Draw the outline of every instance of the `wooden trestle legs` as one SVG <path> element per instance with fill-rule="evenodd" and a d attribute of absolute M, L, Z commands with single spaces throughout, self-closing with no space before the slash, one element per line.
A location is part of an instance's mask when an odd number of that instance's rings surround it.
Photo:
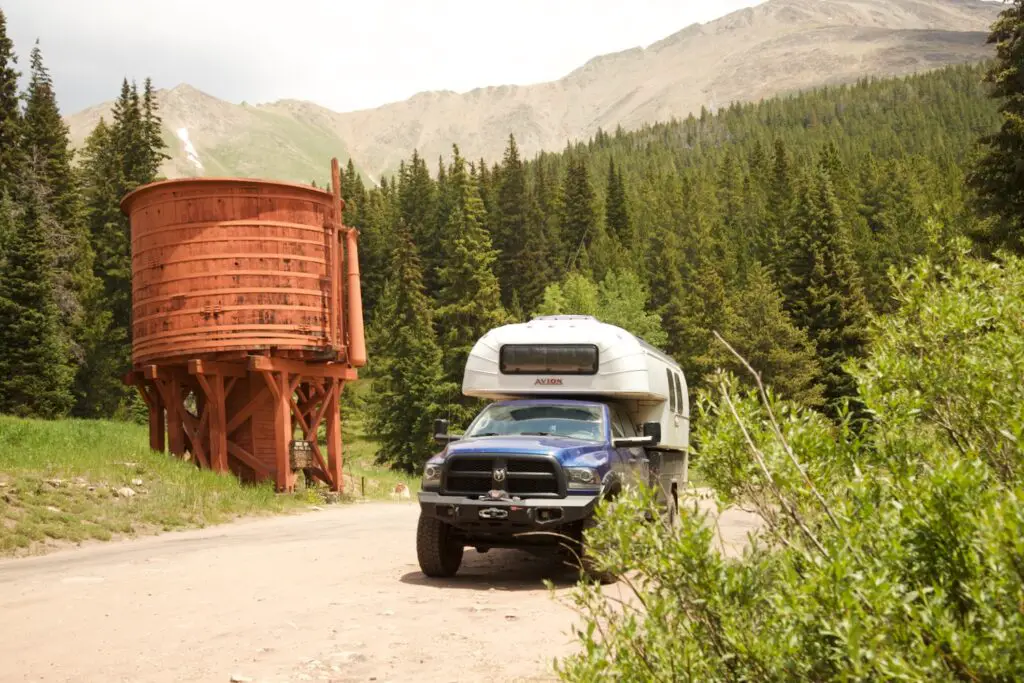
<path fill-rule="evenodd" d="M 340 417 L 340 395 L 345 381 L 355 379 L 357 371 L 346 366 L 261 356 L 250 356 L 234 361 L 191 360 L 185 365 L 149 365 L 125 378 L 126 382 L 136 386 L 150 409 L 150 448 L 183 457 L 190 453 L 197 466 L 223 473 L 231 472 L 245 481 L 272 479 L 278 492 L 293 492 L 297 470 L 324 482 L 333 491 L 343 491 L 343 462 Z M 324 424 L 327 458 L 323 456 L 317 435 Z"/>

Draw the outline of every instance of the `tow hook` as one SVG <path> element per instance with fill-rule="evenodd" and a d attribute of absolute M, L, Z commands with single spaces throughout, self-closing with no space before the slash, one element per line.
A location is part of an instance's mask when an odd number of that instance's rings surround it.
<path fill-rule="evenodd" d="M 561 508 L 540 508 L 535 510 L 535 518 L 538 523 L 544 524 L 554 522 L 559 520 L 562 518 L 563 512 Z"/>

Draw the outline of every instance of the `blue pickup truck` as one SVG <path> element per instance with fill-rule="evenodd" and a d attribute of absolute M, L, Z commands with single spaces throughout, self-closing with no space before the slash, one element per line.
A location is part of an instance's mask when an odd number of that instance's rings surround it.
<path fill-rule="evenodd" d="M 417 553 L 421 570 L 429 577 L 449 577 L 458 572 L 466 546 L 483 553 L 494 547 L 533 549 L 561 546 L 584 558 L 583 540 L 599 499 L 612 499 L 626 488 L 643 484 L 661 488 L 669 515 L 676 512 L 678 486 L 685 482 L 688 411 L 679 367 L 666 355 L 620 329 L 586 317 L 554 317 L 498 328 L 480 340 L 470 354 L 463 384 L 464 394 L 495 399 L 483 407 L 461 435 L 450 434 L 446 419 L 435 420 L 434 437 L 444 448 L 425 463 L 419 502 L 421 511 L 417 532 Z"/>

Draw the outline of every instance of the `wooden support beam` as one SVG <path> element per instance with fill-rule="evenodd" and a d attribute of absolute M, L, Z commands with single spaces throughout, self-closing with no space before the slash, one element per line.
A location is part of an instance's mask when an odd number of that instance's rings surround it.
<path fill-rule="evenodd" d="M 150 446 L 151 450 L 158 452 L 165 452 L 166 445 L 166 435 L 164 403 L 158 390 L 154 387 L 148 389 L 139 387 L 147 398 L 149 409 L 149 424 Z"/>
<path fill-rule="evenodd" d="M 250 453 L 234 442 L 228 441 L 227 446 L 228 453 L 254 470 L 258 479 L 269 476 L 270 472 L 263 463 L 258 460 Z"/>
<path fill-rule="evenodd" d="M 184 424 L 181 414 L 185 413 L 180 385 L 174 381 L 168 387 L 164 396 L 164 400 L 167 412 L 168 434 L 168 448 L 172 455 L 183 457 L 186 451 Z"/>
<path fill-rule="evenodd" d="M 270 388 L 265 386 L 245 405 L 243 409 L 237 412 L 226 426 L 226 430 L 229 436 L 239 428 L 254 414 L 261 404 L 273 398 Z"/>
<path fill-rule="evenodd" d="M 324 470 L 318 467 L 314 467 L 309 469 L 310 474 L 314 477 L 322 481 L 330 487 L 334 486 L 328 476 Z"/>
<path fill-rule="evenodd" d="M 205 364 L 201 361 L 191 361 L 189 366 L 200 386 L 206 398 L 204 415 L 208 416 L 209 438 L 207 444 L 210 467 L 219 474 L 225 474 L 229 472 L 228 461 L 226 406 L 227 393 L 223 374 L 213 374 L 208 376 L 202 373 L 206 367 L 213 369 L 214 364 Z M 231 378 L 231 387 L 236 379 Z"/>
<path fill-rule="evenodd" d="M 329 384 L 327 398 L 324 402 L 326 409 L 326 417 L 327 421 L 326 430 L 328 453 L 327 473 L 331 481 L 330 486 L 332 491 L 344 492 L 343 475 L 343 460 L 340 417 L 340 410 L 339 399 L 342 382 L 336 379 L 332 379 Z"/>
<path fill-rule="evenodd" d="M 269 358 L 264 356 L 249 356 L 249 370 L 264 372 L 270 371 L 297 374 L 305 378 L 332 378 L 346 380 L 354 380 L 358 378 L 357 370 L 345 365 L 313 364 L 306 362 L 273 357 Z"/>
<path fill-rule="evenodd" d="M 193 359 L 188 362 L 188 370 L 191 375 L 219 375 L 237 378 L 245 378 L 248 374 L 246 365 L 242 363 L 228 363 L 204 360 L 200 359 Z"/>
<path fill-rule="evenodd" d="M 214 393 L 210 400 L 211 404 L 210 435 L 210 458 L 212 467 L 217 473 L 225 474 L 229 472 L 226 426 L 226 395 L 224 379 L 224 375 L 218 374 L 213 376 L 212 386 Z"/>
<path fill-rule="evenodd" d="M 303 412 L 299 410 L 297 402 L 294 397 L 289 396 L 290 405 L 293 412 L 294 418 L 298 423 L 304 434 L 306 439 L 311 439 L 311 427 Z"/>
<path fill-rule="evenodd" d="M 290 468 L 289 445 L 292 438 L 291 404 L 290 400 L 291 390 L 288 372 L 281 372 L 277 374 L 278 387 L 275 398 L 276 402 L 275 418 L 276 484 L 279 491 L 290 492 L 294 489 L 294 477 Z"/>
<path fill-rule="evenodd" d="M 191 443 L 191 450 L 197 461 L 202 467 L 209 468 L 210 464 L 202 435 L 206 429 L 209 421 L 209 405 L 208 403 L 202 407 L 201 418 L 198 419 L 187 411 L 182 410 L 181 415 Z"/>

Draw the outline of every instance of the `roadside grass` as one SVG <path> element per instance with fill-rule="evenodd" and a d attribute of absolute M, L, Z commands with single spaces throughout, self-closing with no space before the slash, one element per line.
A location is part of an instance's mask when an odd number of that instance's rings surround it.
<path fill-rule="evenodd" d="M 324 486 L 306 490 L 300 476 L 295 494 L 276 494 L 270 481 L 259 485 L 244 484 L 231 475 L 218 475 L 176 458 L 149 450 L 146 427 L 119 421 L 69 419 L 54 421 L 0 416 L 0 556 L 36 554 L 66 543 L 76 544 L 223 523 L 243 516 L 283 514 L 299 511 L 326 500 Z M 358 417 L 343 423 L 346 484 L 345 501 L 362 498 L 400 499 L 392 493 L 400 481 L 409 487 L 410 499 L 414 499 L 419 482 L 373 465 L 374 441 L 361 432 Z"/>
<path fill-rule="evenodd" d="M 396 486 L 400 483 L 407 487 L 410 500 L 414 499 L 420 487 L 420 477 L 410 477 L 401 472 L 396 472 L 375 463 L 376 439 L 366 434 L 361 417 L 355 412 L 343 417 L 343 450 L 345 457 L 343 468 L 346 475 L 345 493 L 355 498 L 379 498 L 394 499 Z"/>
<path fill-rule="evenodd" d="M 309 505 L 301 496 L 276 496 L 270 484 L 258 486 L 243 485 L 233 477 L 216 475 L 181 460 L 149 451 L 146 428 L 126 422 L 72 419 L 49 421 L 0 416 L 0 554 L 31 554 L 57 542 L 81 542 L 220 523 L 244 515 L 281 513 Z"/>

